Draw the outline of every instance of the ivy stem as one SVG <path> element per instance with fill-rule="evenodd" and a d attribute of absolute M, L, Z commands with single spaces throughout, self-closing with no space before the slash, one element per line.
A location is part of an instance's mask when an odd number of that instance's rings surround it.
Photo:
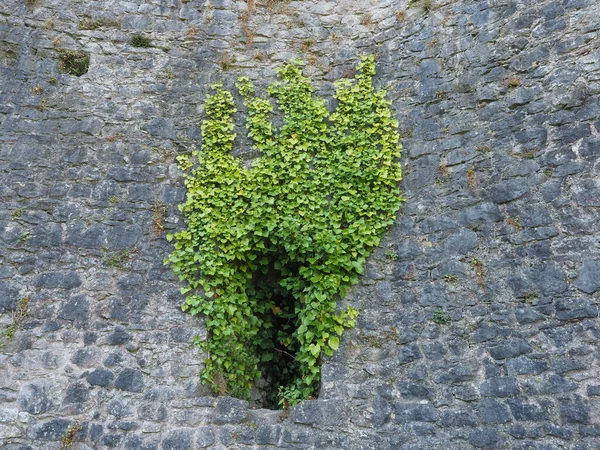
<path fill-rule="evenodd" d="M 278 352 L 283 353 L 289 356 L 295 360 L 296 360 L 295 356 L 286 351 L 275 348 L 273 349 Z"/>

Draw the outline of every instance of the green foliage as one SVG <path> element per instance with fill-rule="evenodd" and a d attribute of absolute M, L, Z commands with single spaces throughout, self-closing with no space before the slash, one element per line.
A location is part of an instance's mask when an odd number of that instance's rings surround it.
<path fill-rule="evenodd" d="M 144 36 L 140 34 L 136 34 L 131 37 L 130 43 L 133 47 L 142 48 L 147 48 L 151 47 L 151 40 L 147 37 Z"/>
<path fill-rule="evenodd" d="M 58 49 L 59 61 L 59 71 L 76 76 L 81 76 L 88 72 L 90 57 L 86 52 L 66 49 Z"/>
<path fill-rule="evenodd" d="M 329 114 L 322 99 L 314 97 L 310 80 L 302 75 L 299 61 L 292 61 L 279 69 L 279 80 L 266 91 L 274 97 L 283 116 L 283 124 L 277 131 L 271 121 L 273 106 L 269 100 L 255 95 L 250 79 L 240 76 L 237 87 L 246 105 L 248 134 L 262 157 L 248 170 L 230 155 L 235 138 L 233 121 L 234 97 L 219 84 L 213 85 L 214 93 L 205 100 L 206 119 L 202 123 L 203 149 L 177 159 L 186 173 L 187 200 L 179 207 L 185 216 L 187 228 L 166 238 L 174 241 L 175 249 L 166 261 L 186 284 L 183 311 L 206 316 L 209 340 L 195 342 L 209 354 L 201 378 L 213 384 L 216 391 L 247 399 L 253 382 L 261 376 L 271 382 L 273 398 L 279 393 L 279 404 L 293 404 L 316 394 L 320 379 L 320 358 L 338 349 L 343 330 L 354 326 L 358 310 L 335 311 L 337 302 L 363 272 L 366 258 L 379 243 L 382 232 L 391 225 L 401 204 L 398 123 L 393 119 L 385 91 L 373 89 L 372 79 L 375 74 L 374 56 L 364 57 L 354 81 L 341 79 L 336 84 L 337 109 Z"/>
<path fill-rule="evenodd" d="M 431 319 L 435 324 L 440 325 L 444 325 L 450 323 L 452 320 L 449 314 L 445 312 L 441 309 L 437 309 L 434 313 Z"/>

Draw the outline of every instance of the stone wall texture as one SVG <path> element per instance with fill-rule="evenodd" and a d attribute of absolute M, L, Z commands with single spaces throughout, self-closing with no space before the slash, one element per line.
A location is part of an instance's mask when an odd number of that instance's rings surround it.
<path fill-rule="evenodd" d="M 245 2 L 238 0 L 1 0 L 0 5 L 0 323 L 0 446 L 3 450 L 98 449 L 156 450 L 221 449 L 578 449 L 600 449 L 600 102 L 600 3 L 592 0 L 366 0 Z M 253 408 L 248 402 L 214 395 L 198 378 L 204 356 L 191 341 L 206 334 L 202 321 L 180 312 L 180 283 L 162 261 L 171 249 L 163 234 L 183 226 L 176 206 L 183 199 L 182 179 L 174 158 L 199 146 L 203 101 L 211 82 L 222 79 L 228 87 L 243 73 L 263 86 L 274 80 L 276 67 L 299 55 L 322 92 L 331 93 L 333 80 L 351 74 L 360 54 L 379 54 L 377 84 L 387 87 L 402 131 L 405 203 L 397 221 L 369 261 L 365 277 L 343 300 L 362 310 L 357 327 L 345 335 L 339 352 L 324 362 L 321 395 L 286 412 Z M 83 50 L 90 55 L 89 70 L 79 78 L 59 71 L 59 49 Z M 135 33 L 148 37 L 152 46 L 141 49 L 130 44 Z M 247 160 L 257 156 L 247 149 L 237 152 Z"/>

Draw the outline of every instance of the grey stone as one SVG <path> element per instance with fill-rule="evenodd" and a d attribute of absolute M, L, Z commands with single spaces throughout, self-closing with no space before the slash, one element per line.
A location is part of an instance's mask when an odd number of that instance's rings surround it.
<path fill-rule="evenodd" d="M 555 295 L 560 294 L 566 291 L 568 287 L 566 280 L 566 276 L 563 270 L 553 263 L 549 263 L 533 268 L 531 272 L 531 277 L 539 292 L 543 293 L 545 295 Z"/>
<path fill-rule="evenodd" d="M 118 389 L 130 392 L 142 392 L 144 385 L 144 378 L 142 372 L 136 369 L 128 368 L 124 368 L 118 375 L 115 381 L 114 386 Z"/>
<path fill-rule="evenodd" d="M 502 327 L 495 324 L 491 324 L 486 322 L 482 322 L 475 330 L 472 335 L 474 341 L 479 343 L 489 341 L 498 337 L 501 336 L 505 337 L 509 331 L 507 328 Z"/>
<path fill-rule="evenodd" d="M 31 414 L 41 414 L 49 411 L 52 406 L 52 401 L 50 396 L 51 387 L 49 383 L 43 380 L 38 381 L 23 385 L 19 392 L 18 398 L 18 402 L 21 409 Z"/>
<path fill-rule="evenodd" d="M 270 6 L 225 0 L 210 1 L 94 2 L 94 12 L 80 0 L 68 2 L 17 2 L 0 26 L 0 262 L 0 322 L 7 327 L 19 297 L 30 296 L 29 313 L 9 339 L 1 336 L 0 440 L 8 450 L 58 449 L 71 423 L 50 420 L 88 420 L 73 449 L 163 450 L 180 445 L 175 432 L 183 428 L 183 447 L 233 449 L 301 448 L 391 450 L 487 448 L 591 450 L 600 435 L 596 424 L 598 392 L 593 372 L 600 333 L 594 265 L 599 259 L 598 180 L 600 113 L 597 54 L 599 2 L 576 0 L 434 2 L 433 9 L 401 2 L 271 2 Z M 378 51 L 376 85 L 385 87 L 403 134 L 404 204 L 367 266 L 368 279 L 349 289 L 339 311 L 350 304 L 361 309 L 357 329 L 344 332 L 339 351 L 323 359 L 319 399 L 286 413 L 234 400 L 228 406 L 198 379 L 207 355 L 191 341 L 211 335 L 203 319 L 182 315 L 178 276 L 161 263 L 173 248 L 156 229 L 155 202 L 165 202 L 164 232 L 173 233 L 185 227 L 185 215 L 177 209 L 187 193 L 175 156 L 205 149 L 200 128 L 210 84 L 221 78 L 228 89 L 240 74 L 256 79 L 258 93 L 276 78 L 275 70 L 300 52 L 309 62 L 303 70 L 316 81 L 315 90 L 331 94 L 333 82 L 365 52 Z M 81 77 L 60 73 L 55 43 L 68 48 L 82 48 L 92 56 L 89 72 Z M 236 103 L 234 155 L 248 168 L 260 154 L 247 143 L 242 100 L 233 88 Z M 25 386 L 50 381 L 44 394 L 51 403 L 43 413 L 21 401 Z M 109 252 L 138 249 L 123 268 L 111 267 L 102 262 L 105 246 Z M 87 11 L 91 19 L 117 19 L 121 25 L 77 30 Z M 125 369 L 141 371 L 142 392 L 114 388 L 115 378 L 130 390 L 136 384 L 122 375 Z M 134 31 L 151 37 L 153 47 L 139 50 L 128 43 Z M 438 307 L 450 313 L 453 322 L 439 327 L 429 319 Z M 76 273 L 81 284 L 48 278 L 47 273 Z M 469 260 L 482 260 L 486 279 L 477 281 Z M 229 71 L 222 70 L 218 59 L 230 55 L 235 61 Z M 399 259 L 381 257 L 388 247 L 396 250 Z M 331 112 L 339 101 L 329 97 L 325 103 Z M 281 111 L 277 110 L 274 130 L 281 126 Z M 368 332 L 369 346 L 359 337 Z"/>
<path fill-rule="evenodd" d="M 590 420 L 590 411 L 589 406 L 582 401 L 577 399 L 564 402 L 560 402 L 560 412 L 561 420 L 565 423 L 582 423 L 587 424 Z"/>
<path fill-rule="evenodd" d="M 0 314 L 15 308 L 19 299 L 19 290 L 10 283 L 5 281 L 0 280 Z"/>
<path fill-rule="evenodd" d="M 531 352 L 531 347 L 526 340 L 520 339 L 508 339 L 499 344 L 494 346 L 489 349 L 491 356 L 495 359 L 503 359 L 511 357 L 514 357 Z"/>
<path fill-rule="evenodd" d="M 480 389 L 481 395 L 485 397 L 511 397 L 516 395 L 519 391 L 515 377 L 493 377 L 481 382 Z"/>
<path fill-rule="evenodd" d="M 477 429 L 469 434 L 469 443 L 476 448 L 489 449 L 498 449 L 503 448 L 505 444 L 505 440 L 500 433 L 496 430 L 492 428 L 485 428 L 481 429 Z"/>
<path fill-rule="evenodd" d="M 220 424 L 233 423 L 233 424 L 242 422 L 247 417 L 247 409 L 248 403 L 245 401 L 228 397 L 221 397 L 219 400 L 215 409 L 214 423 Z"/>
<path fill-rule="evenodd" d="M 472 207 L 463 209 L 459 215 L 459 223 L 463 226 L 481 225 L 481 224 L 501 221 L 503 217 L 497 205 L 494 203 L 483 202 L 485 203 L 480 203 Z"/>
<path fill-rule="evenodd" d="M 145 440 L 138 436 L 132 436 L 127 438 L 123 444 L 123 450 L 158 450 L 158 442 L 154 440 Z"/>
<path fill-rule="evenodd" d="M 122 421 L 119 420 L 112 422 L 108 425 L 107 429 L 115 429 L 125 431 L 133 431 L 138 430 L 140 426 L 139 423 L 132 421 Z"/>
<path fill-rule="evenodd" d="M 588 179 L 590 180 L 583 180 L 574 195 L 575 200 L 579 206 L 595 207 L 600 207 L 600 180 L 595 180 Z"/>
<path fill-rule="evenodd" d="M 331 426 L 338 425 L 343 422 L 342 403 L 335 400 L 320 400 L 316 401 L 305 401 L 293 408 L 292 413 L 292 419 L 295 423 L 310 424 L 314 424 L 318 423 Z"/>
<path fill-rule="evenodd" d="M 94 423 L 90 425 L 88 437 L 89 437 L 90 441 L 95 442 L 97 442 L 101 437 L 104 431 L 104 427 L 103 426 L 99 424 Z"/>
<path fill-rule="evenodd" d="M 475 416 L 471 410 L 449 410 L 443 411 L 440 415 L 440 423 L 442 427 L 472 427 L 477 426 L 478 422 Z"/>
<path fill-rule="evenodd" d="M 569 358 L 553 358 L 551 361 L 551 366 L 552 370 L 559 374 L 569 373 L 568 372 L 580 370 L 587 369 L 586 363 L 580 360 Z"/>
<path fill-rule="evenodd" d="M 107 405 L 107 411 L 110 415 L 116 417 L 114 418 L 120 419 L 125 417 L 129 417 L 133 415 L 134 409 L 130 402 L 125 399 L 117 399 L 111 400 Z"/>
<path fill-rule="evenodd" d="M 108 344 L 113 345 L 121 345 L 127 343 L 131 339 L 131 335 L 125 331 L 124 327 L 117 326 L 114 332 L 107 337 Z"/>
<path fill-rule="evenodd" d="M 408 345 L 403 345 L 400 349 L 398 356 L 398 364 L 406 364 L 411 363 L 421 358 L 421 352 L 416 344 L 406 344 Z"/>
<path fill-rule="evenodd" d="M 168 414 L 167 410 L 163 405 L 157 406 L 153 404 L 149 404 L 138 407 L 137 412 L 139 418 L 145 420 L 160 422 L 167 420 Z"/>
<path fill-rule="evenodd" d="M 450 217 L 446 215 L 435 217 L 427 217 L 420 223 L 419 227 L 423 232 L 427 234 L 440 231 L 458 228 L 457 227 L 456 221 Z"/>
<path fill-rule="evenodd" d="M 487 196 L 492 203 L 503 204 L 515 200 L 521 197 L 530 190 L 527 180 L 523 179 L 509 179 L 490 186 L 487 191 Z"/>
<path fill-rule="evenodd" d="M 491 398 L 483 398 L 479 405 L 479 411 L 482 423 L 487 424 L 494 424 L 507 423 L 512 421 L 508 408 L 503 404 Z"/>
<path fill-rule="evenodd" d="M 436 382 L 444 385 L 448 384 L 452 385 L 453 384 L 461 383 L 472 380 L 475 378 L 478 368 L 475 364 L 466 362 L 464 362 L 456 366 L 450 368 L 441 375 L 436 378 Z"/>
<path fill-rule="evenodd" d="M 518 421 L 541 421 L 549 419 L 550 413 L 548 405 L 543 405 L 526 400 L 518 399 L 508 399 L 507 401 L 514 417 Z"/>
<path fill-rule="evenodd" d="M 578 429 L 582 437 L 600 437 L 600 425 L 582 425 L 578 427 Z"/>
<path fill-rule="evenodd" d="M 79 405 L 83 407 L 85 402 L 89 399 L 89 389 L 84 383 L 80 382 L 74 382 L 67 388 L 64 400 L 64 403 L 69 404 L 75 404 Z"/>
<path fill-rule="evenodd" d="M 35 438 L 44 441 L 56 441 L 62 439 L 67 431 L 72 422 L 66 419 L 53 419 L 37 426 L 35 432 Z"/>
<path fill-rule="evenodd" d="M 450 255 L 465 255 L 474 249 L 477 245 L 477 234 L 470 230 L 463 229 L 447 238 L 447 239 L 443 241 L 442 245 L 444 253 Z"/>
<path fill-rule="evenodd" d="M 93 371 L 87 375 L 86 379 L 90 385 L 95 386 L 109 387 L 114 378 L 113 372 L 107 369 L 102 368 L 98 368 Z"/>
<path fill-rule="evenodd" d="M 72 297 L 69 301 L 65 303 L 59 314 L 60 319 L 72 321 L 81 324 L 87 321 L 90 313 L 90 299 L 85 295 L 77 295 Z"/>
<path fill-rule="evenodd" d="M 548 369 L 548 365 L 546 362 L 533 360 L 523 356 L 515 358 L 513 358 L 507 361 L 505 366 L 508 375 L 536 375 L 540 374 L 544 372 Z"/>
<path fill-rule="evenodd" d="M 165 438 L 162 442 L 162 450 L 187 450 L 192 448 L 192 439 L 193 434 L 191 430 L 181 429 L 169 431 Z"/>
<path fill-rule="evenodd" d="M 113 433 L 107 433 L 109 434 L 104 434 L 102 437 L 102 441 L 101 441 L 103 445 L 109 448 L 115 448 L 120 444 L 123 437 L 121 434 Z"/>
<path fill-rule="evenodd" d="M 598 306 L 595 302 L 582 299 L 561 299 L 556 302 L 556 318 L 560 320 L 580 320 L 586 318 L 593 318 L 598 316 Z"/>
<path fill-rule="evenodd" d="M 73 363 L 80 367 L 91 367 L 97 365 L 102 355 L 101 351 L 97 347 L 89 346 L 84 348 L 83 348 L 76 351 L 71 359 Z"/>
<path fill-rule="evenodd" d="M 577 385 L 572 381 L 568 380 L 561 376 L 557 375 L 550 375 L 544 382 L 540 391 L 543 394 L 554 394 L 571 391 L 575 389 Z"/>
<path fill-rule="evenodd" d="M 422 422 L 434 422 L 438 419 L 438 415 L 432 404 L 408 403 L 396 403 L 392 406 L 395 416 L 395 422 L 399 423 Z"/>
<path fill-rule="evenodd" d="M 587 394 L 590 396 L 600 396 L 600 385 L 590 385 L 592 386 L 587 386 Z"/>
<path fill-rule="evenodd" d="M 423 385 L 418 383 L 406 382 L 402 382 L 399 386 L 400 392 L 403 398 L 408 400 L 413 399 L 429 399 L 432 397 L 432 393 L 427 387 Z"/>
<path fill-rule="evenodd" d="M 445 307 L 449 302 L 449 296 L 445 284 L 438 282 L 433 283 L 428 283 L 424 286 L 423 291 L 419 299 L 419 303 L 424 306 Z"/>
<path fill-rule="evenodd" d="M 401 261 L 406 260 L 413 260 L 422 254 L 422 250 L 419 244 L 413 240 L 408 239 L 400 242 L 396 247 L 397 259 Z"/>
<path fill-rule="evenodd" d="M 579 272 L 578 278 L 575 280 L 574 285 L 579 289 L 589 294 L 596 292 L 600 287 L 600 259 L 598 260 L 584 260 L 583 264 Z"/>
<path fill-rule="evenodd" d="M 36 287 L 48 289 L 59 289 L 70 290 L 80 286 L 81 284 L 81 280 L 78 274 L 73 271 L 59 271 L 55 272 L 49 272 L 41 274 L 37 277 L 34 283 Z"/>

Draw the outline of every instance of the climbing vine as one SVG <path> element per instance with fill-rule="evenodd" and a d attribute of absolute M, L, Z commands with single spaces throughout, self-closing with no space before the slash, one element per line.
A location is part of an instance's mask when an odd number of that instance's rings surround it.
<path fill-rule="evenodd" d="M 185 173 L 187 198 L 180 208 L 185 217 L 187 228 L 167 237 L 176 247 L 166 261 L 186 284 L 182 291 L 187 297 L 181 309 L 193 315 L 205 315 L 209 339 L 195 341 L 208 355 L 201 380 L 212 383 L 216 391 L 247 399 L 253 383 L 262 377 L 272 385 L 272 401 L 291 405 L 316 394 L 320 380 L 320 356 L 337 350 L 342 331 L 355 325 L 357 309 L 336 310 L 337 302 L 362 273 L 366 258 L 379 243 L 381 234 L 392 223 L 401 203 L 398 124 L 392 116 L 385 90 L 374 90 L 375 61 L 373 56 L 363 57 L 354 80 L 343 79 L 336 82 L 337 110 L 329 114 L 324 101 L 314 96 L 310 80 L 302 74 L 299 61 L 291 61 L 278 71 L 279 80 L 266 90 L 276 100 L 284 122 L 277 130 L 272 121 L 273 106 L 270 100 L 256 95 L 248 77 L 240 77 L 236 85 L 247 109 L 246 128 L 255 148 L 263 155 L 249 170 L 230 154 L 235 140 L 233 117 L 235 110 L 233 96 L 220 83 L 211 86 L 215 93 L 206 97 L 206 117 L 202 124 L 202 149 L 178 160 Z"/>

